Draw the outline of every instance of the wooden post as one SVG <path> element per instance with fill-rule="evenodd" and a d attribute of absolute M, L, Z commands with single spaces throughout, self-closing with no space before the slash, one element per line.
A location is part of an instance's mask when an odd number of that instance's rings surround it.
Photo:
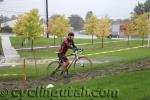
<path fill-rule="evenodd" d="M 27 84 L 26 79 L 27 81 L 26 74 L 26 60 L 24 58 L 23 63 L 23 72 L 24 72 L 22 85 L 22 89 L 25 90 L 27 88 Z"/>
<path fill-rule="evenodd" d="M 26 62 L 24 58 L 24 81 L 26 81 Z"/>

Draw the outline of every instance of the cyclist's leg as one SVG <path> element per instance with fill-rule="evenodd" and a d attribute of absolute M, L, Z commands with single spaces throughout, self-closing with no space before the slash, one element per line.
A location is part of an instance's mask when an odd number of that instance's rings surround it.
<path fill-rule="evenodd" d="M 65 55 L 63 58 L 63 65 L 64 69 L 68 69 L 67 68 L 69 64 L 69 61 L 67 57 Z"/>

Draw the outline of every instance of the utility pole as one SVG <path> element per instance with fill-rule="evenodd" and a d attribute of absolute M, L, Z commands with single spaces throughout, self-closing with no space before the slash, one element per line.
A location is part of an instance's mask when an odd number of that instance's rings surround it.
<path fill-rule="evenodd" d="M 49 22 L 48 14 L 49 16 L 48 11 L 48 0 L 46 0 L 46 30 L 47 38 L 49 38 L 48 29 L 48 20 Z"/>
<path fill-rule="evenodd" d="M 149 24 L 149 29 L 148 40 L 148 47 L 150 47 L 150 26 Z M 149 18 L 149 22 L 150 24 L 150 11 L 148 16 Z"/>
<path fill-rule="evenodd" d="M 148 47 L 150 47 L 150 31 L 149 32 L 148 37 Z M 150 20 L 150 7 L 149 9 L 149 22 Z M 149 24 L 149 31 L 150 30 L 150 25 Z"/>

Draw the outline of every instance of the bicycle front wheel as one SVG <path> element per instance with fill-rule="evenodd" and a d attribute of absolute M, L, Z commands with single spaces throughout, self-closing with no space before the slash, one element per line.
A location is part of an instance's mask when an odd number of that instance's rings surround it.
<path fill-rule="evenodd" d="M 74 66 L 74 73 L 80 72 L 84 72 L 85 73 L 80 76 L 83 77 L 87 77 L 88 76 L 90 71 L 92 70 L 92 66 L 93 66 L 92 62 L 89 58 L 85 57 L 80 57 L 75 61 Z"/>

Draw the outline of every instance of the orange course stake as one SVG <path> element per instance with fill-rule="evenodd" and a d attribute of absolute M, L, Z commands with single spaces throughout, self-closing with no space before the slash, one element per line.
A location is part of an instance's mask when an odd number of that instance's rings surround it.
<path fill-rule="evenodd" d="M 24 58 L 24 81 L 26 81 L 26 62 Z"/>

